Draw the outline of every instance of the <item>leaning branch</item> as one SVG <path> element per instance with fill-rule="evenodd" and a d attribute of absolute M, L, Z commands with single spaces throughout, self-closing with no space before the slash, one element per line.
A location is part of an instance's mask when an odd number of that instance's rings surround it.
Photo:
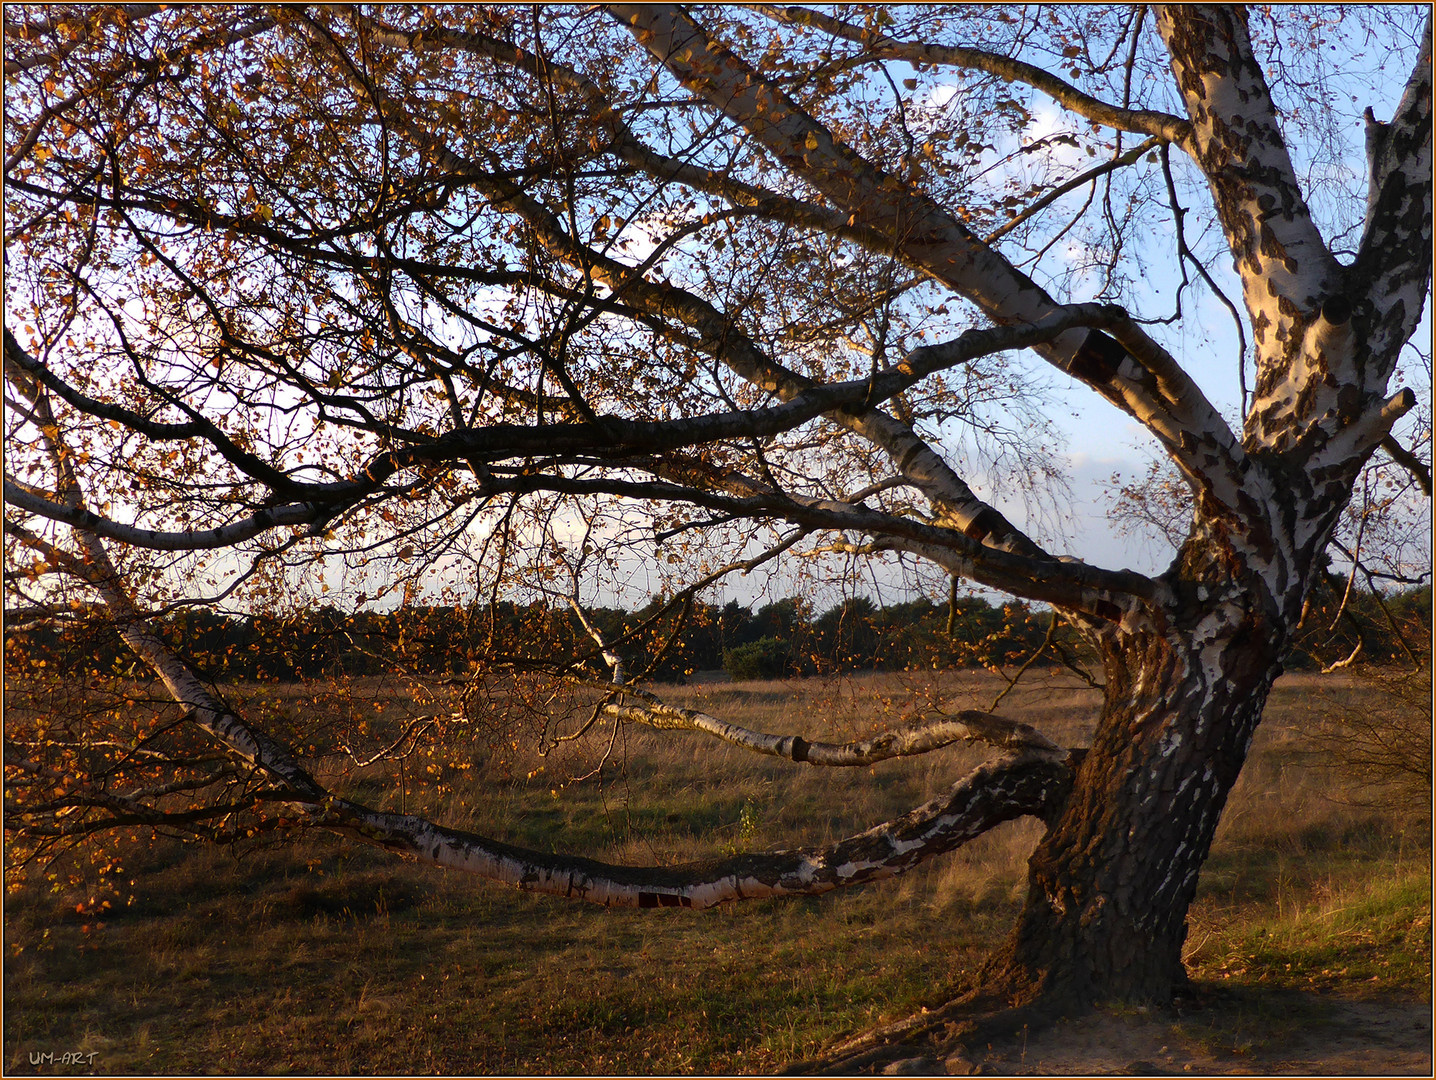
<path fill-rule="evenodd" d="M 1146 153 L 1163 145 L 1163 139 L 1154 136 L 1092 169 L 1082 172 L 1057 186 L 984 238 L 984 242 L 990 244 L 1015 229 L 1066 194 L 1118 169 L 1134 163 Z"/>
<path fill-rule="evenodd" d="M 943 795 L 901 816 L 831 845 L 733 857 L 672 867 L 631 867 L 518 848 L 482 836 L 447 828 L 417 816 L 382 812 L 332 795 L 303 770 L 286 748 L 241 719 L 209 693 L 184 663 L 138 620 L 112 577 L 93 582 L 119 621 L 124 642 L 162 677 L 174 698 L 190 707 L 188 716 L 205 731 L 280 785 L 277 797 L 299 811 L 302 823 L 437 865 L 466 871 L 524 889 L 612 906 L 704 908 L 732 900 L 821 893 L 899 874 L 927 859 L 957 847 L 1002 822 L 1023 816 L 1048 816 L 1070 791 L 1071 765 L 1051 743 L 999 722 L 989 730 L 1018 749 L 975 769 Z M 86 540 L 87 553 L 109 564 L 98 538 Z M 994 719 L 979 716 L 964 726 L 972 734 Z"/>
<path fill-rule="evenodd" d="M 716 357 L 739 376 L 787 401 L 813 388 L 812 382 L 771 359 L 728 317 L 698 297 L 676 286 L 649 281 L 638 268 L 627 266 L 578 242 L 546 208 L 515 184 L 489 174 L 457 155 L 446 142 L 413 120 L 401 105 L 356 76 L 352 65 L 336 49 L 335 54 L 357 97 L 382 113 L 443 169 L 488 192 L 498 206 L 521 216 L 551 253 L 593 278 L 626 303 L 660 321 L 664 333 L 672 333 L 666 322 L 674 317 L 698 335 L 697 347 Z M 832 419 L 876 444 L 941 508 L 944 520 L 998 548 L 1028 554 L 1046 554 L 993 507 L 979 499 L 942 458 L 907 426 L 873 407 L 832 411 Z M 1033 308 L 1033 320 L 1009 319 L 1005 322 L 1035 321 L 1052 313 L 1051 302 L 1041 309 Z M 326 49 L 335 47 L 317 30 L 313 40 Z"/>
<path fill-rule="evenodd" d="M 501 424 L 452 432 L 430 443 L 379 454 L 361 475 L 346 483 L 300 486 L 258 460 L 244 463 L 248 473 L 283 491 L 298 489 L 323 498 L 272 506 L 213 529 L 157 530 L 115 522 L 80 506 L 58 504 L 31 487 L 7 476 L 3 499 L 25 512 L 56 520 L 129 545 L 159 550 L 208 550 L 235 545 L 274 528 L 322 523 L 366 496 L 407 466 L 462 460 L 491 462 L 541 451 L 625 455 L 639 451 L 655 454 L 732 438 L 756 438 L 784 433 L 825 414 L 842 421 L 850 411 L 886 401 L 935 373 L 992 353 L 1049 341 L 1072 327 L 1128 325 L 1120 310 L 1104 305 L 1076 305 L 1059 309 L 1034 324 L 970 330 L 949 342 L 915 348 L 897 365 L 869 378 L 824 385 L 807 384 L 779 405 L 664 421 L 631 420 L 614 416 L 595 417 L 590 423 L 529 426 Z M 135 426 L 141 432 L 167 438 L 203 437 L 215 441 L 213 425 L 204 420 L 182 425 L 153 425 L 129 414 L 117 418 L 75 394 L 21 349 L 5 331 L 7 369 L 22 371 L 79 409 Z"/>
<path fill-rule="evenodd" d="M 81 393 L 56 375 L 45 364 L 22 347 L 9 328 L 3 328 L 4 363 L 8 375 L 11 370 L 24 372 L 66 403 L 84 413 L 117 423 L 157 441 L 203 438 L 209 442 L 231 463 L 251 477 L 276 491 L 297 494 L 306 486 L 293 480 L 261 459 L 239 447 L 212 422 L 193 409 L 188 409 L 191 419 L 182 423 L 156 421 L 117 404 L 100 400 Z"/>
<path fill-rule="evenodd" d="M 760 72 L 706 33 L 683 8 L 670 5 L 609 5 L 608 10 L 668 72 L 763 144 L 791 174 L 851 213 L 852 222 L 887 233 L 903 259 L 976 304 L 997 323 L 1036 323 L 1058 307 L 1051 296 L 932 198 L 862 157 Z M 1187 476 L 1201 479 L 1208 495 L 1230 509 L 1233 521 L 1243 519 L 1248 467 L 1241 445 L 1221 415 L 1190 379 L 1180 379 L 1180 391 L 1168 394 L 1146 365 L 1158 350 L 1135 329 L 1123 341 L 1098 331 L 1075 329 L 1035 349 L 1044 359 L 1089 387 L 1150 430 Z M 892 446 L 873 438 L 892 454 Z"/>
<path fill-rule="evenodd" d="M 105 603 L 126 645 L 160 676 L 172 698 L 186 707 L 186 718 L 273 783 L 273 798 L 299 814 L 298 822 L 446 867 L 460 869 L 526 889 L 618 906 L 703 908 L 736 899 L 819 893 L 897 874 L 959 845 L 1002 822 L 1025 815 L 1049 816 L 1069 792 L 1073 768 L 1058 751 L 1022 743 L 1021 748 L 979 767 L 947 792 L 902 816 L 832 845 L 736 857 L 675 867 L 629 867 L 523 849 L 438 825 L 416 816 L 383 812 L 332 795 L 303 767 L 288 748 L 242 718 L 209 691 L 187 664 L 166 645 L 131 600 L 101 538 L 79 527 L 74 531 L 85 557 L 65 562 Z M 80 505 L 84 498 L 42 387 L 21 379 L 18 384 L 42 422 L 59 478 L 57 489 L 68 505 Z M 277 817 L 266 827 L 282 827 Z"/>
<path fill-rule="evenodd" d="M 1073 560 L 1018 555 L 986 546 L 963 531 L 907 517 L 828 500 L 806 499 L 775 493 L 739 497 L 662 481 L 631 481 L 610 476 L 591 481 L 562 475 L 523 475 L 503 480 L 495 478 L 487 487 L 488 493 L 522 494 L 539 490 L 572 495 L 608 494 L 641 499 L 683 502 L 754 520 L 779 518 L 810 530 L 852 531 L 879 537 L 879 542 L 921 556 L 978 583 L 1033 600 L 1076 610 L 1110 622 L 1137 615 L 1140 600 L 1153 598 L 1161 587 L 1149 577 L 1129 570 L 1108 570 Z"/>

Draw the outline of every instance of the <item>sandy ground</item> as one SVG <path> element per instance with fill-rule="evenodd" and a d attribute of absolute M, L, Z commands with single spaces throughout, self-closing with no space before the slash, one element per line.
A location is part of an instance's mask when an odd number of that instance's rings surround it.
<path fill-rule="evenodd" d="M 1230 1004 L 1177 1017 L 1135 1012 L 1115 1014 L 1104 1012 L 1060 1023 L 1042 1032 L 991 1045 L 986 1050 L 940 1062 L 930 1058 L 899 1061 L 882 1070 L 889 1075 L 955 1074 L 962 1075 L 1408 1075 L 1433 1076 L 1432 1007 L 1427 1003 L 1393 1000 L 1379 1001 L 1293 995 L 1289 999 L 1267 998 L 1257 1010 Z"/>

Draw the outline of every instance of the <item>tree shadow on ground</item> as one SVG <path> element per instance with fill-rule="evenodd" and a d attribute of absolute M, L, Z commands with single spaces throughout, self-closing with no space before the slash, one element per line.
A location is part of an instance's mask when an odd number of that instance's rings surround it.
<path fill-rule="evenodd" d="M 802 1075 L 1432 1075 L 1432 1004 L 1412 997 L 1362 997 L 1278 988 L 1196 983 L 1170 1006 L 1108 1006 L 1043 1024 L 1036 1016 L 1024 1022 L 1018 1010 L 978 1012 L 958 1004 L 837 1046 L 824 1057 L 791 1064 L 784 1073 Z"/>

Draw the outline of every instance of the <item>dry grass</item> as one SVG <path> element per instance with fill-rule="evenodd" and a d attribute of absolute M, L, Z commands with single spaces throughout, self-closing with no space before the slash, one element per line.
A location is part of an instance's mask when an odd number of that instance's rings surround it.
<path fill-rule="evenodd" d="M 64 919 L 66 899 L 31 885 L 7 901 L 4 1064 L 8 1072 L 203 1073 L 657 1073 L 769 1071 L 835 1037 L 949 998 L 1013 919 L 1037 825 L 1018 821 L 898 880 L 819 899 L 743 904 L 706 913 L 609 911 L 526 895 L 315 836 L 290 847 L 224 851 L 140 843 L 127 855 L 137 899 L 99 926 Z M 1430 982 L 1429 815 L 1348 797 L 1305 737 L 1330 709 L 1360 708 L 1362 688 L 1347 679 L 1283 678 L 1227 813 L 1192 916 L 1191 962 L 1198 979 L 1248 987 L 1274 985 L 1419 995 Z M 817 770 L 752 756 L 694 735 L 665 736 L 627 728 L 602 778 L 557 791 L 559 780 L 601 758 L 607 739 L 563 757 L 475 743 L 466 768 L 428 773 L 422 761 L 344 773 L 333 756 L 319 762 L 330 780 L 383 806 L 423 804 L 444 820 L 513 841 L 630 862 L 668 862 L 727 851 L 830 840 L 902 811 L 951 784 L 978 756 L 963 747 L 867 770 Z M 948 709 L 988 705 L 999 688 L 988 675 L 961 673 L 921 679 L 883 676 L 824 683 L 705 684 L 673 689 L 669 699 L 768 730 L 847 739 L 936 700 Z M 1070 743 L 1084 742 L 1096 716 L 1097 694 L 1040 674 L 1004 701 L 1002 710 Z M 380 687 L 361 684 L 248 694 L 279 716 L 367 708 Z M 32 1069 L 30 1053 L 95 1052 L 93 1063 Z"/>

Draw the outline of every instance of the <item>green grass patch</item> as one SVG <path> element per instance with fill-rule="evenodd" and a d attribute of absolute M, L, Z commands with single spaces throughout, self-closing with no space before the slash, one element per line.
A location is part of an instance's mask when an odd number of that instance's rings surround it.
<path fill-rule="evenodd" d="M 1430 1000 L 1432 932 L 1432 896 L 1429 870 L 1381 866 L 1375 875 L 1326 886 L 1314 899 L 1308 891 L 1292 894 L 1282 910 L 1252 910 L 1241 920 L 1232 920 L 1188 958 L 1197 978 L 1300 989 L 1334 991 L 1362 997 L 1398 993 Z"/>

